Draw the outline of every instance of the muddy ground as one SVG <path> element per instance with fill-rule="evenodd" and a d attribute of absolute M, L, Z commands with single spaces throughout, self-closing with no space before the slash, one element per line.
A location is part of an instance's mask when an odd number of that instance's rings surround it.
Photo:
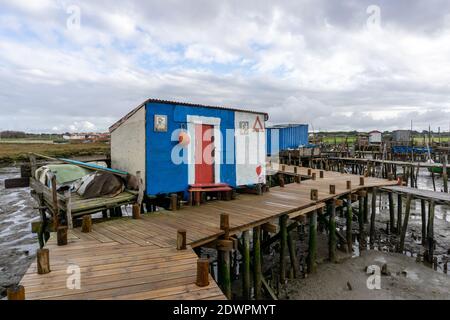
<path fill-rule="evenodd" d="M 0 168 L 0 297 L 4 295 L 7 287 L 18 283 L 33 260 L 35 251 L 38 248 L 36 236 L 31 233 L 31 222 L 39 220 L 39 216 L 33 208 L 35 205 L 34 201 L 31 197 L 29 188 L 8 190 L 4 190 L 4 179 L 12 178 L 20 176 L 19 168 Z"/>

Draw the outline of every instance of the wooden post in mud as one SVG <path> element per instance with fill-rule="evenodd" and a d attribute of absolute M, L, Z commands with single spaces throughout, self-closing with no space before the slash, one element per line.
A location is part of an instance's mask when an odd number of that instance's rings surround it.
<path fill-rule="evenodd" d="M 369 237 L 370 241 L 370 245 L 371 249 L 373 249 L 375 241 L 375 222 L 376 208 L 376 204 L 377 188 L 373 187 L 375 188 L 372 188 L 371 210 L 370 232 Z"/>
<path fill-rule="evenodd" d="M 421 199 L 421 225 L 422 241 L 422 245 L 426 244 L 427 232 L 426 213 L 426 204 L 424 199 Z"/>
<path fill-rule="evenodd" d="M 253 229 L 253 266 L 254 270 L 253 274 L 254 276 L 253 280 L 254 286 L 254 296 L 256 300 L 261 299 L 262 276 L 261 250 L 261 229 L 259 225 Z"/>
<path fill-rule="evenodd" d="M 308 272 L 311 273 L 315 273 L 317 270 L 316 255 L 317 257 L 317 210 L 313 210 L 309 215 L 309 247 L 308 251 L 307 264 Z"/>
<path fill-rule="evenodd" d="M 217 247 L 218 255 L 219 283 L 225 295 L 228 299 L 231 299 L 231 263 L 230 254 L 233 247 L 233 243 L 230 239 L 230 235 L 229 228 L 230 230 L 229 218 L 228 214 L 224 213 L 220 215 L 220 229 L 224 231 L 224 235 L 222 237 L 223 240 L 219 240 Z"/>
<path fill-rule="evenodd" d="M 296 251 L 296 247 L 295 240 L 294 240 L 290 231 L 288 231 L 287 234 L 287 240 L 290 258 L 292 271 L 293 271 L 293 277 L 296 278 L 298 277 L 299 273 L 299 269 L 297 259 Z"/>
<path fill-rule="evenodd" d="M 7 299 L 10 300 L 25 300 L 25 288 L 21 285 L 12 285 L 14 286 L 10 286 L 7 290 Z"/>
<path fill-rule="evenodd" d="M 336 223 L 335 219 L 336 215 L 336 199 L 332 199 L 330 205 L 329 228 L 329 260 L 332 262 L 336 262 Z"/>
<path fill-rule="evenodd" d="M 250 298 L 250 293 L 251 289 L 250 284 L 250 234 L 248 230 L 247 230 L 242 233 L 243 247 L 242 258 L 242 262 L 243 268 L 242 268 L 243 290 L 243 298 L 247 300 L 251 299 Z"/>
<path fill-rule="evenodd" d="M 392 192 L 388 192 L 389 211 L 390 217 L 390 232 L 393 234 L 395 231 L 395 209 L 394 205 L 393 194 Z"/>
<path fill-rule="evenodd" d="M 364 223 L 368 223 L 368 215 L 369 207 L 368 209 L 369 205 L 368 192 L 367 192 L 364 197 Z"/>
<path fill-rule="evenodd" d="M 38 249 L 37 252 L 37 258 L 36 256 L 37 262 L 37 268 L 38 274 L 46 274 L 50 272 L 50 266 L 49 249 Z"/>
<path fill-rule="evenodd" d="M 287 222 L 288 216 L 284 215 L 279 218 L 279 222 L 280 232 L 279 230 L 280 238 L 280 283 L 284 284 L 285 283 L 286 275 L 286 258 L 285 260 L 287 249 Z"/>
<path fill-rule="evenodd" d="M 358 202 L 359 208 L 358 213 L 359 233 L 359 247 L 360 251 L 364 249 L 365 247 L 365 240 L 364 215 L 363 210 L 364 205 L 363 200 L 364 202 L 364 197 L 360 194 L 358 198 Z"/>
<path fill-rule="evenodd" d="M 209 260 L 206 258 L 199 258 L 197 261 L 197 270 L 196 285 L 200 287 L 205 287 L 209 285 Z"/>
<path fill-rule="evenodd" d="M 444 156 L 443 165 L 443 171 L 442 175 L 443 179 L 443 188 L 445 193 L 448 193 L 448 182 L 447 165 L 447 155 Z"/>
<path fill-rule="evenodd" d="M 427 261 L 432 264 L 434 252 L 434 220 L 435 208 L 435 204 L 433 200 L 432 199 L 429 203 L 428 223 L 427 236 L 427 246 L 428 244 Z"/>
<path fill-rule="evenodd" d="M 351 247 L 353 246 L 352 239 L 352 218 L 353 220 L 352 199 L 351 194 L 349 194 L 347 200 L 347 206 L 346 225 L 346 233 L 347 249 L 348 253 L 351 253 L 353 248 Z"/>
<path fill-rule="evenodd" d="M 399 193 L 397 196 L 397 233 L 399 236 L 402 229 L 402 195 Z"/>
<path fill-rule="evenodd" d="M 411 194 L 408 194 L 407 196 L 405 212 L 404 221 L 402 225 L 402 230 L 399 244 L 398 251 L 399 253 L 403 253 L 404 248 L 404 244 L 407 230 L 409 217 L 410 215 L 411 198 L 412 198 Z"/>

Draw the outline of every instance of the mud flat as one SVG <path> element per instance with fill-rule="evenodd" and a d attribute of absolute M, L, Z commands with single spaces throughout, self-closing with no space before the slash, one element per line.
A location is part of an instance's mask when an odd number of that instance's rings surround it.
<path fill-rule="evenodd" d="M 31 222 L 39 219 L 37 212 L 33 208 L 35 205 L 29 194 L 29 188 L 21 189 L 5 190 L 3 180 L 20 176 L 19 169 L 10 167 L 0 167 L 0 298 L 6 294 L 6 288 L 11 285 L 19 282 L 33 260 L 35 252 L 38 246 L 36 237 L 31 232 Z"/>
<path fill-rule="evenodd" d="M 308 275 L 306 279 L 292 280 L 286 285 L 285 298 L 294 300 L 311 299 L 335 299 L 339 300 L 378 299 L 393 299 L 397 300 L 410 299 L 450 299 L 450 277 L 444 274 L 439 273 L 410 257 L 401 254 L 376 251 L 364 251 L 359 257 L 346 259 L 337 264 L 325 263 L 320 264 L 316 274 Z M 376 265 L 381 268 L 386 263 L 388 275 L 381 275 L 381 289 L 368 289 L 367 280 L 372 275 L 365 272 L 368 266 Z"/>

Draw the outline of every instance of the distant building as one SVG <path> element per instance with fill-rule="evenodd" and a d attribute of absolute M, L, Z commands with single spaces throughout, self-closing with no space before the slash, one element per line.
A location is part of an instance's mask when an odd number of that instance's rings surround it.
<path fill-rule="evenodd" d="M 85 142 L 83 141 L 102 142 L 106 142 L 110 140 L 110 134 L 108 133 L 68 133 L 63 135 L 63 139 L 71 141 L 80 141 Z"/>
<path fill-rule="evenodd" d="M 394 130 L 393 133 L 392 137 L 394 142 L 401 143 L 409 143 L 411 139 L 411 131 L 409 130 Z"/>
<path fill-rule="evenodd" d="M 366 146 L 368 146 L 369 142 L 369 135 L 364 133 L 359 133 L 357 136 L 357 142 L 356 144 L 361 147 Z"/>
<path fill-rule="evenodd" d="M 382 141 L 382 134 L 381 132 L 377 130 L 373 130 L 368 133 L 368 140 L 369 144 L 380 144 Z"/>

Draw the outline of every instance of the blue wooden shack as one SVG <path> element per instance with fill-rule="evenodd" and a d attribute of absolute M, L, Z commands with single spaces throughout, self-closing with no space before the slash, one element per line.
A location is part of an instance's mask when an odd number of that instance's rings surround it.
<path fill-rule="evenodd" d="M 280 151 L 291 149 L 296 149 L 300 147 L 308 145 L 308 124 L 285 124 L 283 125 L 277 125 L 271 126 L 266 129 L 266 137 L 267 155 L 277 154 Z"/>
<path fill-rule="evenodd" d="M 110 127 L 111 137 L 111 155 L 112 167 L 132 173 L 140 171 L 146 187 L 146 195 L 151 196 L 174 193 L 186 192 L 191 184 L 203 185 L 226 184 L 232 187 L 265 183 L 265 153 L 266 149 L 265 122 L 268 118 L 267 113 L 261 112 L 152 99 L 148 99 Z"/>

